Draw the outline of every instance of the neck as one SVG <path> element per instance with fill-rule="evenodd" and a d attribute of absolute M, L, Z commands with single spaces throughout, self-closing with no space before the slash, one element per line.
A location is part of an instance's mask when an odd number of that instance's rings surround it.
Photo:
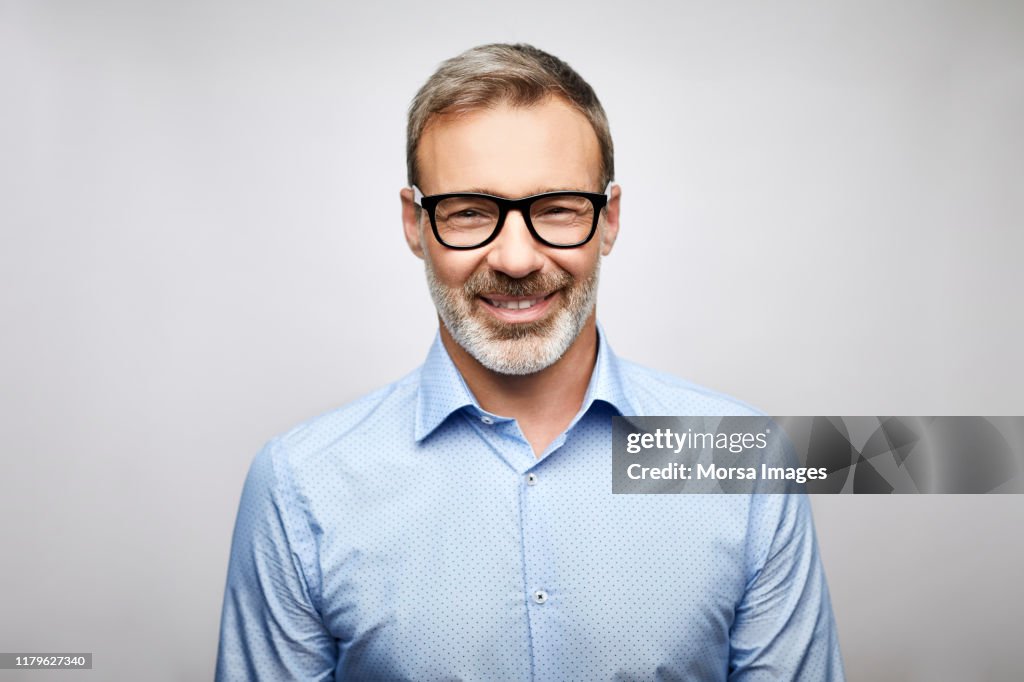
<path fill-rule="evenodd" d="M 450 357 L 481 407 L 491 413 L 516 419 L 521 429 L 533 448 L 535 456 L 539 457 L 555 438 L 564 431 L 581 407 L 596 362 L 597 348 L 597 334 L 595 316 L 593 312 L 576 340 L 558 361 L 541 371 L 527 375 L 506 375 L 495 372 L 483 366 L 454 340 L 442 322 L 440 326 L 441 339 Z"/>

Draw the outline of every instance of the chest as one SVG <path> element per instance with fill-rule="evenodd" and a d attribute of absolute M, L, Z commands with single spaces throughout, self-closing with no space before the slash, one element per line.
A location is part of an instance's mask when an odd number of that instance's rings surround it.
<path fill-rule="evenodd" d="M 544 679 L 574 677 L 583 672 L 603 678 L 620 674 L 645 678 L 659 668 L 714 679 L 718 672 L 699 669 L 709 660 L 726 660 L 733 611 L 747 581 L 744 572 L 745 506 L 739 496 L 611 495 L 610 463 L 575 461 L 573 466 L 537 466 L 523 473 L 492 457 L 492 464 L 464 467 L 438 461 L 405 470 L 401 466 L 359 486 L 350 486 L 319 531 L 323 618 L 339 643 L 341 667 L 350 678 Z"/>

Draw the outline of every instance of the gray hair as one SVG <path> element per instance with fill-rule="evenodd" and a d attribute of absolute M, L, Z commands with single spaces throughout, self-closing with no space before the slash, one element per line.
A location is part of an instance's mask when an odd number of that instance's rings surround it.
<path fill-rule="evenodd" d="M 549 96 L 558 96 L 579 110 L 588 120 L 596 133 L 601 153 L 601 191 L 614 178 L 613 146 L 606 114 L 591 86 L 565 62 L 528 44 L 489 44 L 476 47 L 445 61 L 420 89 L 410 106 L 407 131 L 407 168 L 409 185 L 415 185 L 419 182 L 416 152 L 421 136 L 431 118 L 438 115 L 463 113 L 504 103 L 514 106 L 530 106 Z"/>

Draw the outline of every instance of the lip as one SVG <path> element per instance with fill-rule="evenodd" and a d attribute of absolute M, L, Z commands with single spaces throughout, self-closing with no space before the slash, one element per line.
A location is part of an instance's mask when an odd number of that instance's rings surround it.
<path fill-rule="evenodd" d="M 556 290 L 544 297 L 542 301 L 528 308 L 520 309 L 503 308 L 492 305 L 489 301 L 496 301 L 500 302 L 530 300 L 536 299 L 536 296 L 528 297 L 517 297 L 497 295 L 491 296 L 477 296 L 483 306 L 491 315 L 504 322 L 515 323 L 523 323 L 532 322 L 542 318 L 546 314 L 552 303 L 560 295 L 560 290 Z"/>

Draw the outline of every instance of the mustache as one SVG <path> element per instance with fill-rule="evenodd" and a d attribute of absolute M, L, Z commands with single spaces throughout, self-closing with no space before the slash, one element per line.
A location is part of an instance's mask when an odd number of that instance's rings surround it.
<path fill-rule="evenodd" d="M 522 278 L 514 278 L 503 273 L 491 270 L 486 270 L 474 274 L 464 285 L 464 290 L 468 297 L 475 297 L 486 293 L 514 297 L 526 297 L 545 294 L 570 286 L 573 282 L 572 276 L 564 270 L 554 273 L 542 273 L 536 272 Z"/>

